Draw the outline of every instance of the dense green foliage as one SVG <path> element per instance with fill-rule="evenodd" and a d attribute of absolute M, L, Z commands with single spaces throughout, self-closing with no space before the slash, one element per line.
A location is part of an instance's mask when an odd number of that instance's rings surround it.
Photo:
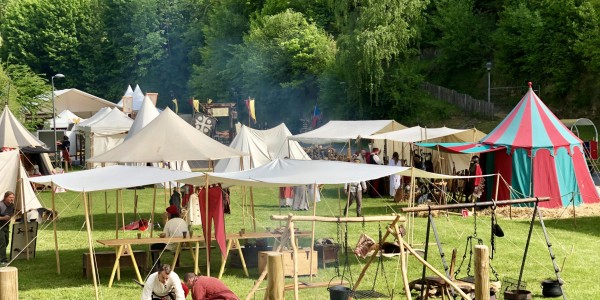
<path fill-rule="evenodd" d="M 591 0 L 536 0 L 527 2 L 511 0 L 232 0 L 127 0 L 106 1 L 88 0 L 60 2 L 45 0 L 0 0 L 0 60 L 25 67 L 47 79 L 55 73 L 65 73 L 65 86 L 78 88 L 115 102 L 119 100 L 128 84 L 140 84 L 143 90 L 159 92 L 159 107 L 167 106 L 173 97 L 180 99 L 182 111 L 191 110 L 186 100 L 192 98 L 242 104 L 242 99 L 255 98 L 259 123 L 275 124 L 284 121 L 295 131 L 300 125 L 299 119 L 309 119 L 316 104 L 328 119 L 394 119 L 407 124 L 446 119 L 449 115 L 447 107 L 435 104 L 420 91 L 420 83 L 430 81 L 485 99 L 487 85 L 485 63 L 492 62 L 493 101 L 508 108 L 519 99 L 529 80 L 541 91 L 541 96 L 560 116 L 571 117 L 577 116 L 596 117 L 600 86 L 596 79 L 600 73 L 600 4 Z"/>

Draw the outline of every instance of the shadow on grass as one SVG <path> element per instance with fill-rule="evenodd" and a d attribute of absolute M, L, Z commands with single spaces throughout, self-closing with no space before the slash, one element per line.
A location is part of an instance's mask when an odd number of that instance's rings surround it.
<path fill-rule="evenodd" d="M 600 226 L 600 216 L 587 216 L 585 217 L 580 217 L 564 219 L 544 219 L 544 223 L 546 227 L 556 229 L 568 231 L 573 231 L 599 237 L 600 236 L 600 232 L 598 229 Z M 539 218 L 535 220 L 539 222 Z"/>

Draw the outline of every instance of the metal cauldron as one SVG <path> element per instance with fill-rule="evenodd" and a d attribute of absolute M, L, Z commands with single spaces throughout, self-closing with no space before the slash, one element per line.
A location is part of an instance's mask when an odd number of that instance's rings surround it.
<path fill-rule="evenodd" d="M 510 290 L 504 292 L 504 299 L 507 300 L 533 300 L 532 295 L 530 291 L 526 290 Z"/>
<path fill-rule="evenodd" d="M 557 297 L 562 296 L 562 291 L 561 287 L 562 283 L 557 280 L 553 280 L 549 279 L 550 280 L 545 280 L 541 282 L 542 291 L 542 295 L 545 297 Z"/>

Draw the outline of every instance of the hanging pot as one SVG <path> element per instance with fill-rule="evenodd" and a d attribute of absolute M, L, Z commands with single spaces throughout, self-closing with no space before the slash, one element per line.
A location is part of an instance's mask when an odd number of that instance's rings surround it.
<path fill-rule="evenodd" d="M 561 284 L 558 280 L 554 280 L 548 279 L 550 280 L 545 280 L 541 282 L 542 292 L 543 296 L 546 297 L 557 297 L 562 296 L 562 293 Z"/>
<path fill-rule="evenodd" d="M 504 233 L 502 229 L 499 224 L 495 223 L 492 228 L 493 232 L 493 234 L 497 237 L 504 237 Z"/>
<path fill-rule="evenodd" d="M 504 292 L 504 299 L 507 300 L 533 300 L 532 295 L 530 291 L 524 290 L 508 290 Z"/>

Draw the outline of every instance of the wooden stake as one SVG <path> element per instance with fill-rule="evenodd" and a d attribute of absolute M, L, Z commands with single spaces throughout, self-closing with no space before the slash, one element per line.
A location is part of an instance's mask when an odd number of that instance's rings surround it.
<path fill-rule="evenodd" d="M 285 283 L 284 277 L 283 264 L 283 254 L 280 252 L 271 251 L 267 253 L 267 257 L 268 281 L 267 288 L 265 294 L 264 300 L 283 300 L 285 291 L 284 283 Z"/>
<path fill-rule="evenodd" d="M 93 197 L 92 199 L 93 194 L 90 192 L 88 193 L 89 207 L 89 212 L 91 220 L 91 228 L 93 231 L 94 227 L 94 223 L 93 206 Z"/>
<path fill-rule="evenodd" d="M 476 245 L 475 248 L 475 299 L 482 300 L 490 300 L 490 294 L 489 271 L 489 251 L 487 246 L 483 245 Z"/>
<path fill-rule="evenodd" d="M 123 204 L 124 200 L 122 192 L 122 188 L 121 190 L 118 190 L 120 197 L 121 212 L 122 222 L 122 230 L 124 234 L 125 232 L 125 227 L 124 210 Z M 131 248 L 130 250 L 132 250 Z"/>
<path fill-rule="evenodd" d="M 83 192 L 84 202 L 85 218 L 87 234 L 88 234 L 88 240 L 90 264 L 92 273 L 93 281 L 95 292 L 95 300 L 99 300 L 99 295 L 97 279 L 96 272 L 95 258 L 92 239 L 92 233 L 90 225 L 89 210 L 89 206 L 86 195 L 85 191 Z"/>
<path fill-rule="evenodd" d="M 57 220 L 57 216 L 55 204 L 55 187 L 53 182 L 51 182 L 52 196 L 51 201 L 52 199 L 52 205 L 53 217 L 52 221 L 53 225 L 53 231 L 55 248 L 55 252 L 57 268 L 57 274 L 61 274 L 60 265 L 60 260 L 58 244 L 57 235 L 57 226 L 56 222 Z"/>
<path fill-rule="evenodd" d="M 108 214 L 108 204 L 107 197 L 107 193 L 105 190 L 104 194 L 105 210 L 105 214 Z"/>
<path fill-rule="evenodd" d="M 407 257 L 405 249 L 401 245 L 400 250 L 400 254 L 401 252 L 400 258 L 401 270 L 404 289 L 407 299 L 410 300 L 412 299 L 408 278 L 407 267 Z M 403 239 L 400 233 L 400 230 L 398 225 L 397 222 L 394 226 L 395 234 L 396 238 L 398 241 L 402 241 Z"/>

